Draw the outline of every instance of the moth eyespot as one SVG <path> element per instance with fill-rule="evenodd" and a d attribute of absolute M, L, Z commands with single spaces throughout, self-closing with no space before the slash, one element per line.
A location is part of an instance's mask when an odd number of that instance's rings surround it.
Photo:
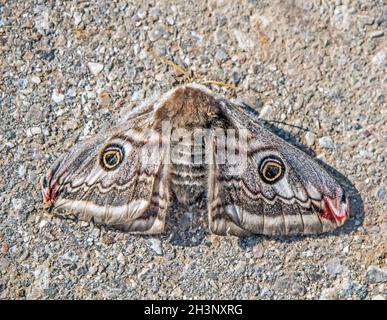
<path fill-rule="evenodd" d="M 271 184 L 276 182 L 280 180 L 283 176 L 285 172 L 285 166 L 283 162 L 279 157 L 273 156 L 268 156 L 270 157 L 265 157 L 261 162 L 260 166 L 259 167 L 259 172 L 261 177 L 266 183 Z"/>
<path fill-rule="evenodd" d="M 99 158 L 100 165 L 103 169 L 109 171 L 114 169 L 118 167 L 122 162 L 124 158 L 124 152 L 122 147 L 118 145 L 109 145 L 101 152 L 100 159 Z"/>

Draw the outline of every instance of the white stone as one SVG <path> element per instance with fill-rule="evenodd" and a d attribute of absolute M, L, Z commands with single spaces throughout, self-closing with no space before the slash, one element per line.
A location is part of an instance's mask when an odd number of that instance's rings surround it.
<path fill-rule="evenodd" d="M 41 229 L 44 228 L 49 222 L 47 220 L 43 219 L 44 220 L 41 220 L 38 226 L 40 230 Z"/>
<path fill-rule="evenodd" d="M 350 251 L 350 247 L 349 246 L 345 246 L 343 249 L 343 253 L 347 255 L 347 253 L 348 255 Z"/>
<path fill-rule="evenodd" d="M 49 29 L 49 12 L 47 11 L 43 11 L 35 20 L 35 27 L 40 34 L 45 34 L 45 31 Z"/>
<path fill-rule="evenodd" d="M 13 208 L 16 212 L 20 212 L 21 211 L 23 207 L 23 203 L 22 199 L 21 199 L 16 198 L 12 199 L 12 204 Z"/>
<path fill-rule="evenodd" d="M 39 84 L 41 83 L 41 81 L 39 77 L 37 76 L 32 76 L 30 79 L 32 83 Z"/>
<path fill-rule="evenodd" d="M 311 257 L 315 254 L 311 251 L 309 250 L 307 251 L 306 251 L 302 253 L 303 255 L 303 256 L 307 257 Z"/>
<path fill-rule="evenodd" d="M 161 245 L 161 241 L 157 239 L 151 239 L 149 240 L 151 249 L 158 255 L 162 255 L 163 251 Z"/>
<path fill-rule="evenodd" d="M 382 37 L 384 35 L 384 31 L 380 30 L 379 31 L 375 31 L 370 34 L 370 37 L 373 38 Z"/>
<path fill-rule="evenodd" d="M 125 256 L 121 253 L 123 252 L 120 252 L 117 256 L 117 262 L 118 260 L 119 264 L 124 265 L 126 262 Z"/>
<path fill-rule="evenodd" d="M 18 171 L 19 178 L 20 177 L 22 178 L 25 177 L 26 171 L 27 171 L 25 166 L 24 165 L 20 165 Z"/>
<path fill-rule="evenodd" d="M 31 129 L 31 133 L 34 135 L 41 134 L 42 131 L 40 127 L 32 127 Z"/>
<path fill-rule="evenodd" d="M 140 51 L 140 45 L 138 43 L 134 43 L 132 47 L 133 53 L 134 55 L 138 55 Z"/>
<path fill-rule="evenodd" d="M 63 103 L 65 97 L 64 95 L 60 93 L 55 89 L 52 94 L 52 99 L 55 103 L 59 104 Z"/>
<path fill-rule="evenodd" d="M 146 50 L 141 50 L 140 55 L 139 53 L 139 58 L 142 60 L 146 59 L 148 56 L 148 54 Z"/>
<path fill-rule="evenodd" d="M 88 63 L 88 67 L 91 73 L 95 76 L 97 75 L 103 70 L 104 66 L 102 63 L 90 62 Z"/>
<path fill-rule="evenodd" d="M 254 41 L 245 33 L 238 30 L 234 30 L 234 35 L 238 43 L 239 48 L 242 50 L 247 50 L 253 48 L 255 45 Z"/>
<path fill-rule="evenodd" d="M 76 95 L 76 90 L 72 87 L 71 87 L 67 90 L 66 95 L 69 97 L 75 97 Z"/>
<path fill-rule="evenodd" d="M 155 80 L 157 81 L 161 81 L 165 78 L 165 74 L 163 73 L 159 73 L 155 75 Z"/>
<path fill-rule="evenodd" d="M 267 119 L 270 117 L 273 112 L 273 107 L 270 105 L 265 105 L 260 112 L 260 118 Z"/>
<path fill-rule="evenodd" d="M 93 100 L 96 99 L 97 96 L 96 93 L 97 92 L 89 91 L 85 93 L 87 94 L 86 95 L 89 100 Z"/>
<path fill-rule="evenodd" d="M 31 127 L 33 128 L 28 128 L 26 131 L 26 135 L 29 137 L 36 135 L 43 133 L 42 132 L 41 128 L 37 127 Z"/>
<path fill-rule="evenodd" d="M 368 268 L 364 275 L 364 278 L 367 283 L 385 283 L 387 280 L 387 268 L 384 268 L 382 269 L 376 266 L 372 265 L 368 267 Z"/>
<path fill-rule="evenodd" d="M 56 111 L 56 113 L 55 113 L 57 117 L 59 117 L 63 115 L 64 113 L 64 109 L 58 109 L 60 110 Z"/>
<path fill-rule="evenodd" d="M 74 12 L 73 16 L 74 20 L 74 24 L 77 25 L 79 25 L 80 24 L 82 20 L 82 15 L 83 17 L 82 13 L 78 12 Z"/>
<path fill-rule="evenodd" d="M 381 51 L 379 52 L 372 58 L 372 62 L 377 65 L 380 65 L 386 62 L 387 54 L 384 52 Z"/>
<path fill-rule="evenodd" d="M 175 24 L 175 20 L 173 16 L 168 16 L 166 19 L 167 23 L 170 25 L 174 25 Z"/>
<path fill-rule="evenodd" d="M 147 14 L 147 13 L 144 9 L 140 8 L 137 12 L 137 16 L 141 19 L 145 18 Z"/>
<path fill-rule="evenodd" d="M 305 140 L 308 147 L 310 147 L 314 144 L 315 140 L 314 135 L 312 132 L 309 131 L 305 133 Z"/>

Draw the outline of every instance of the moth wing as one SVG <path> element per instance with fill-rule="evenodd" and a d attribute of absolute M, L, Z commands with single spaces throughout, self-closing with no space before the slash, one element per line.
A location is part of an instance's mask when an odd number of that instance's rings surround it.
<path fill-rule="evenodd" d="M 79 219 L 88 221 L 92 220 L 97 223 L 122 229 L 126 231 L 140 233 L 159 233 L 164 230 L 165 214 L 168 201 L 167 183 L 164 175 L 165 169 L 163 163 L 163 151 L 159 132 L 152 130 L 152 110 L 151 106 L 147 109 L 139 110 L 127 120 L 115 128 L 79 143 L 57 160 L 42 180 L 42 188 L 45 202 L 58 209 L 64 209 L 64 217 L 73 216 Z M 119 166 L 116 170 L 106 170 L 101 165 L 101 153 L 108 145 L 122 148 L 123 159 Z"/>
<path fill-rule="evenodd" d="M 348 214 L 348 202 L 343 189 L 320 165 L 303 152 L 294 147 L 262 126 L 254 110 L 247 106 L 239 106 L 225 100 L 220 105 L 223 113 L 228 120 L 228 127 L 236 129 L 239 133 L 245 130 L 246 142 L 238 145 L 240 159 L 233 164 L 228 162 L 220 163 L 214 153 L 213 160 L 210 166 L 208 201 L 209 224 L 212 231 L 217 234 L 232 234 L 240 236 L 251 234 L 282 235 L 319 233 L 331 230 L 343 224 Z M 284 174 L 278 182 L 268 183 L 264 181 L 260 172 L 260 166 L 264 160 L 269 158 L 280 159 L 284 166 Z M 211 141 L 213 150 L 217 147 L 216 136 Z"/>

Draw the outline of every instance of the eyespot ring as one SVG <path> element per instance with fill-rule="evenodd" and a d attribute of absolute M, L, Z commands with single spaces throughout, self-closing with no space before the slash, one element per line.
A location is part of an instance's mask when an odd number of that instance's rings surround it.
<path fill-rule="evenodd" d="M 117 144 L 113 144 L 105 147 L 100 154 L 99 161 L 100 166 L 106 171 L 110 171 L 116 169 L 122 162 L 124 158 L 124 151 L 123 147 Z"/>
<path fill-rule="evenodd" d="M 273 156 L 268 156 L 262 159 L 262 160 L 259 166 L 259 173 L 263 181 L 269 184 L 272 184 L 279 181 L 284 176 L 285 172 L 285 166 L 283 162 L 279 157 L 272 155 Z"/>

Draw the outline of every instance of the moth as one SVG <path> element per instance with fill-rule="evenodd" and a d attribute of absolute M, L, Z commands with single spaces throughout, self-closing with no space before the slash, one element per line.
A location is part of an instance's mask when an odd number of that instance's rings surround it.
<path fill-rule="evenodd" d="M 57 160 L 42 179 L 41 184 L 44 201 L 51 209 L 60 209 L 71 216 L 135 233 L 156 234 L 163 232 L 168 209 L 173 202 L 189 206 L 205 198 L 208 215 L 208 227 L 213 234 L 244 236 L 252 234 L 277 235 L 316 234 L 332 230 L 342 225 L 348 217 L 349 209 L 348 200 L 342 187 L 323 167 L 302 151 L 291 145 L 263 126 L 254 109 L 242 103 L 233 102 L 214 94 L 207 88 L 196 83 L 178 87 L 157 98 L 152 99 L 132 109 L 122 123 L 89 139 L 80 142 Z"/>

